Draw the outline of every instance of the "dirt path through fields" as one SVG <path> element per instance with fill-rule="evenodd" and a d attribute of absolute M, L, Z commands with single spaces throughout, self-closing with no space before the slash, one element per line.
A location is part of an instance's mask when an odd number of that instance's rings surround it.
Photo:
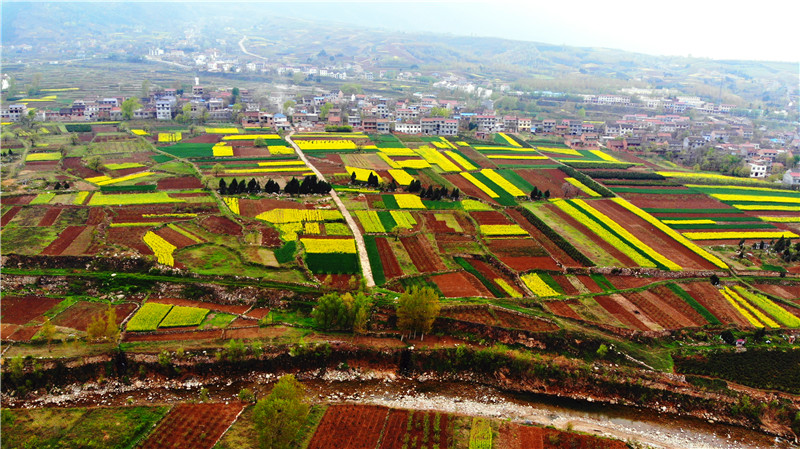
<path fill-rule="evenodd" d="M 374 287 L 375 284 L 363 236 L 360 231 L 355 221 L 339 197 L 336 191 L 332 189 L 330 194 L 346 221 L 354 236 L 364 278 L 368 287 Z M 322 174 L 307 158 L 297 144 L 290 139 L 293 132 L 285 137 L 285 140 L 292 145 L 299 157 L 316 175 L 318 179 L 327 182 L 325 178 Z"/>

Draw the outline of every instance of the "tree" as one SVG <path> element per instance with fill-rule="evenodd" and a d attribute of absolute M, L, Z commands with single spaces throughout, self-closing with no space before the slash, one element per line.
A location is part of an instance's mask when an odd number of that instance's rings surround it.
<path fill-rule="evenodd" d="M 220 163 L 218 163 L 213 166 L 212 167 L 211 171 L 214 176 L 217 176 L 224 171 L 224 166 Z"/>
<path fill-rule="evenodd" d="M 40 85 L 42 77 L 42 73 L 35 73 L 32 78 L 31 83 L 27 90 L 28 96 L 34 96 L 40 94 Z"/>
<path fill-rule="evenodd" d="M 112 306 L 110 304 L 106 312 L 95 317 L 90 322 L 87 328 L 87 340 L 99 341 L 97 340 L 114 342 L 118 339 L 120 331 L 117 322 L 117 318 L 116 309 Z"/>
<path fill-rule="evenodd" d="M 51 322 L 49 318 L 46 319 L 41 328 L 41 336 L 47 341 L 48 347 L 48 352 L 50 349 L 50 345 L 52 340 L 56 333 L 56 329 L 55 325 Z"/>
<path fill-rule="evenodd" d="M 151 84 L 149 80 L 145 80 L 142 82 L 141 89 L 141 97 L 144 98 L 148 98 L 150 94 L 150 92 Z"/>
<path fill-rule="evenodd" d="M 350 179 L 351 184 L 355 184 L 356 182 L 356 173 L 354 170 L 351 174 Z"/>
<path fill-rule="evenodd" d="M 224 195 L 227 191 L 227 185 L 224 179 L 222 178 L 220 178 L 218 188 L 219 186 L 219 193 Z"/>
<path fill-rule="evenodd" d="M 306 419 L 310 409 L 309 405 L 305 401 L 305 389 L 293 375 L 286 375 L 281 377 L 269 395 L 258 402 L 254 408 L 253 419 L 258 432 L 259 448 L 264 449 L 283 449 L 291 447 Z"/>
<path fill-rule="evenodd" d="M 95 155 L 96 156 L 91 156 L 84 160 L 84 165 L 88 168 L 98 172 L 103 164 L 104 160 L 101 156 Z"/>
<path fill-rule="evenodd" d="M 296 104 L 296 102 L 292 100 L 289 100 L 283 103 L 283 110 L 284 114 L 288 114 L 289 113 L 289 109 L 294 107 Z"/>
<path fill-rule="evenodd" d="M 325 119 L 327 116 L 330 110 L 333 106 L 333 104 L 329 102 L 325 102 L 320 109 L 320 111 L 319 115 L 320 119 Z"/>
<path fill-rule="evenodd" d="M 240 96 L 240 90 L 238 87 L 234 87 L 232 90 L 231 103 L 237 103 Z"/>
<path fill-rule="evenodd" d="M 448 109 L 444 107 L 433 107 L 430 112 L 431 117 L 446 117 L 444 118 L 450 117 L 450 115 L 451 111 Z"/>
<path fill-rule="evenodd" d="M 132 120 L 134 113 L 134 111 L 140 109 L 142 106 L 138 99 L 133 97 L 131 97 L 125 100 L 124 100 L 121 106 L 122 116 L 123 120 Z"/>
<path fill-rule="evenodd" d="M 415 286 L 407 290 L 400 296 L 397 307 L 398 327 L 402 330 L 417 333 L 425 333 L 430 332 L 433 324 L 439 313 L 441 306 L 438 295 L 432 288 Z"/>
<path fill-rule="evenodd" d="M 371 314 L 372 305 L 372 300 L 363 293 L 359 292 L 354 296 L 350 293 L 345 293 L 343 296 L 336 293 L 330 293 L 321 297 L 317 305 L 312 312 L 312 316 L 316 327 L 325 330 L 352 330 L 357 333 L 363 333 L 366 329 L 367 322 Z M 355 285 L 350 287 L 355 290 Z"/>

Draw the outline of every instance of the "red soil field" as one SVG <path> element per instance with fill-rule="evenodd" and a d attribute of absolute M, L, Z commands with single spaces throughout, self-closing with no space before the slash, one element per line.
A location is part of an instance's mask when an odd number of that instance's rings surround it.
<path fill-rule="evenodd" d="M 191 189 L 198 189 L 203 187 L 202 183 L 198 178 L 190 176 L 186 176 L 182 177 L 178 177 L 164 178 L 157 181 L 157 190 L 168 190 Z"/>
<path fill-rule="evenodd" d="M 59 161 L 33 161 L 31 162 L 26 162 L 25 166 L 25 170 L 34 171 L 53 171 L 58 169 L 59 165 Z"/>
<path fill-rule="evenodd" d="M 450 447 L 450 415 L 438 412 L 439 420 L 439 428 L 438 439 L 436 438 L 435 423 L 437 412 L 421 411 L 391 410 L 386 425 L 383 438 L 379 449 L 400 449 L 408 447 L 429 449 Z M 427 443 L 422 443 L 426 434 L 429 438 Z M 408 426 L 409 412 L 411 420 L 410 431 Z"/>
<path fill-rule="evenodd" d="M 614 300 L 607 296 L 597 296 L 592 298 L 607 311 L 622 322 L 623 324 L 632 329 L 644 331 L 648 331 L 651 329 L 642 322 L 632 313 L 628 311 Z"/>
<path fill-rule="evenodd" d="M 546 207 L 553 213 L 557 215 L 570 226 L 588 238 L 593 244 L 606 252 L 619 262 L 625 267 L 637 267 L 638 265 L 629 257 L 591 231 L 589 228 L 558 208 L 548 204 Z"/>
<path fill-rule="evenodd" d="M 210 310 L 239 315 L 243 314 L 249 310 L 251 306 L 247 305 L 234 305 L 222 304 L 178 298 L 152 298 L 152 297 L 147 300 L 149 302 L 182 306 L 205 308 Z"/>
<path fill-rule="evenodd" d="M 92 132 L 88 133 L 78 133 L 79 138 L 82 143 L 91 142 L 94 138 L 95 134 Z"/>
<path fill-rule="evenodd" d="M 470 248 L 474 247 L 475 240 L 473 238 L 474 233 L 465 233 L 458 234 L 436 234 L 436 244 L 439 249 L 440 253 L 451 255 L 464 253 L 466 252 L 470 253 L 473 251 Z"/>
<path fill-rule="evenodd" d="M 26 205 L 30 203 L 30 201 L 34 199 L 37 195 L 17 195 L 13 196 L 2 197 L 2 201 L 3 205 Z"/>
<path fill-rule="evenodd" d="M 63 168 L 70 173 L 83 178 L 87 178 L 100 176 L 104 173 L 90 169 L 84 166 L 81 157 L 68 157 L 62 159 L 61 163 Z"/>
<path fill-rule="evenodd" d="M 91 125 L 92 127 L 92 133 L 96 133 L 117 132 L 118 130 L 116 126 L 110 125 Z M 123 136 L 126 137 L 127 139 L 127 136 Z"/>
<path fill-rule="evenodd" d="M 9 337 L 22 327 L 19 325 L 7 323 L 0 323 L 0 339 L 3 340 L 9 339 Z"/>
<path fill-rule="evenodd" d="M 261 307 L 262 308 L 254 308 L 247 312 L 246 316 L 254 318 L 259 320 L 265 317 L 269 314 L 270 309 Z"/>
<path fill-rule="evenodd" d="M 217 143 L 221 141 L 223 135 L 211 134 L 202 134 L 202 135 L 190 138 L 191 139 L 183 139 L 182 142 L 189 143 Z"/>
<path fill-rule="evenodd" d="M 84 301 L 78 301 L 55 317 L 52 321 L 54 325 L 76 329 L 81 331 L 85 331 L 92 320 L 96 317 L 101 315 L 104 317 L 108 307 L 106 304 Z M 121 324 L 129 314 L 136 310 L 137 305 L 132 303 L 126 303 L 113 306 L 117 314 L 116 324 Z"/>
<path fill-rule="evenodd" d="M 576 278 L 592 293 L 600 293 L 604 291 L 590 276 L 586 275 L 576 275 Z"/>
<path fill-rule="evenodd" d="M 43 314 L 62 301 L 62 298 L 53 298 L 33 296 L 4 296 L 0 302 L 0 315 L 2 315 L 2 322 L 5 323 L 23 325 L 29 322 Z"/>
<path fill-rule="evenodd" d="M 178 404 L 161 421 L 159 425 L 140 447 L 140 449 L 167 449 L 174 448 L 211 449 L 218 440 L 242 411 L 244 404 L 237 402 L 229 404 Z"/>
<path fill-rule="evenodd" d="M 441 316 L 459 320 L 481 324 L 537 332 L 558 330 L 557 326 L 549 322 L 508 312 L 500 309 L 478 308 L 468 307 L 470 308 L 461 308 L 445 309 L 441 311 Z"/>
<path fill-rule="evenodd" d="M 48 208 L 45 214 L 42 218 L 38 225 L 38 226 L 43 227 L 47 227 L 52 225 L 56 220 L 60 214 L 63 208 L 55 207 L 48 207 Z"/>
<path fill-rule="evenodd" d="M 178 341 L 201 340 L 208 340 L 221 339 L 223 336 L 223 329 L 214 329 L 212 330 L 202 330 L 168 333 L 158 333 L 152 334 L 130 333 L 126 332 L 123 337 L 123 341 L 128 342 L 140 342 L 144 341 L 148 342 L 163 341 Z"/>
<path fill-rule="evenodd" d="M 135 227 L 126 227 L 108 228 L 106 231 L 106 244 L 115 244 L 134 249 L 145 255 L 152 255 L 153 253 L 151 249 L 144 243 L 143 239 L 144 235 L 152 228 L 146 227 Z"/>
<path fill-rule="evenodd" d="M 458 233 L 455 229 L 450 228 L 444 221 L 437 220 L 434 213 L 423 213 L 421 214 L 424 218 L 426 226 L 429 232 L 438 233 Z M 459 234 L 462 232 L 458 232 Z"/>
<path fill-rule="evenodd" d="M 29 326 L 21 327 L 15 332 L 8 337 L 9 340 L 18 341 L 30 341 L 35 334 L 41 329 L 41 326 Z"/>
<path fill-rule="evenodd" d="M 408 253 L 412 261 L 419 271 L 423 273 L 441 271 L 447 268 L 433 251 L 427 239 L 422 234 L 417 234 L 412 236 L 399 238 Z"/>
<path fill-rule="evenodd" d="M 106 213 L 102 208 L 98 207 L 92 207 L 89 211 L 89 215 L 86 224 L 91 226 L 96 225 L 103 223 L 106 219 Z"/>
<path fill-rule="evenodd" d="M 259 148 L 251 146 L 237 145 L 231 145 L 235 148 L 233 148 L 234 157 L 239 158 L 252 158 L 256 157 L 265 158 L 269 158 L 271 153 L 265 148 Z"/>
<path fill-rule="evenodd" d="M 523 290 L 517 286 L 515 281 L 497 270 L 489 264 L 478 259 L 467 259 L 470 265 L 474 267 L 477 271 L 487 278 L 493 284 L 500 290 L 504 292 L 503 295 L 508 295 L 502 287 L 495 282 L 495 279 L 503 279 L 509 285 L 522 294 Z"/>
<path fill-rule="evenodd" d="M 386 280 L 401 276 L 404 274 L 392 250 L 390 243 L 384 237 L 376 237 L 375 240 L 383 269 Z"/>
<path fill-rule="evenodd" d="M 0 217 L 0 226 L 4 226 L 10 222 L 14 217 L 21 209 L 21 207 L 17 206 L 10 208 L 5 214 L 3 214 L 1 219 Z"/>
<path fill-rule="evenodd" d="M 168 227 L 163 227 L 154 232 L 169 242 L 175 246 L 179 249 L 184 247 L 193 245 L 198 243 L 193 240 L 174 230 Z"/>
<path fill-rule="evenodd" d="M 624 295 L 629 301 L 635 305 L 649 317 L 660 325 L 666 329 L 678 329 L 688 327 L 696 326 L 700 324 L 685 316 L 668 302 L 660 299 L 650 292 L 646 291 L 642 292 L 628 293 Z"/>
<path fill-rule="evenodd" d="M 73 241 L 86 227 L 84 226 L 68 226 L 65 230 L 60 233 L 58 237 L 45 248 L 42 250 L 41 254 L 46 255 L 61 255 L 64 250 L 66 250 Z"/>
<path fill-rule="evenodd" d="M 151 206 L 115 206 L 111 210 L 112 221 L 116 223 L 125 223 L 134 222 L 132 223 L 144 222 L 161 223 L 165 221 L 176 221 L 176 217 L 144 217 L 145 214 L 167 214 L 174 213 L 173 207 L 169 205 L 153 205 Z"/>
<path fill-rule="evenodd" d="M 724 324 L 732 323 L 744 327 L 751 327 L 753 326 L 739 313 L 735 309 L 721 294 L 716 287 L 707 282 L 702 281 L 683 284 L 679 286 L 686 291 L 696 300 L 708 310 Z"/>
<path fill-rule="evenodd" d="M 493 204 L 498 204 L 495 200 L 490 197 L 471 182 L 469 181 L 459 174 L 443 174 L 442 176 L 449 182 L 456 186 L 465 196 L 470 197 L 477 198 Z"/>
<path fill-rule="evenodd" d="M 471 274 L 463 272 L 448 273 L 429 277 L 437 285 L 444 296 L 449 298 L 462 297 L 473 297 L 477 296 L 488 297 L 492 297 L 491 293 L 480 283 L 480 281 Z"/>
<path fill-rule="evenodd" d="M 637 288 L 649 285 L 664 280 L 664 278 L 655 278 L 643 277 L 627 276 L 605 275 L 606 279 L 614 286 L 619 289 Z"/>
<path fill-rule="evenodd" d="M 321 282 L 329 286 L 334 289 L 339 290 L 350 290 L 350 285 L 351 279 L 355 276 L 348 274 L 318 274 L 314 276 Z"/>
<path fill-rule="evenodd" d="M 567 295 L 577 295 L 581 293 L 578 290 L 569 280 L 566 276 L 560 275 L 551 275 L 552 278 L 558 283 Z"/>
<path fill-rule="evenodd" d="M 544 302 L 544 305 L 554 314 L 560 316 L 571 318 L 577 320 L 583 320 L 583 318 L 576 313 L 570 306 L 570 304 L 574 304 L 576 300 L 569 300 L 567 301 L 552 301 Z"/>
<path fill-rule="evenodd" d="M 561 449 L 565 448 L 576 449 L 626 449 L 628 446 L 624 441 L 603 439 L 589 435 L 565 432 L 555 429 L 541 428 L 542 435 L 543 449 Z"/>
<path fill-rule="evenodd" d="M 283 242 L 280 238 L 280 233 L 276 229 L 265 227 L 261 229 L 262 237 L 262 246 L 271 247 L 278 247 L 282 246 Z"/>
<path fill-rule="evenodd" d="M 261 199 L 257 200 L 243 199 L 239 199 L 239 206 L 241 215 L 249 217 L 254 217 L 261 213 L 274 209 L 304 209 L 309 208 L 305 204 L 293 201 L 289 201 L 272 199 Z"/>
<path fill-rule="evenodd" d="M 791 300 L 800 299 L 800 284 L 790 284 L 787 282 L 780 285 L 772 284 L 753 284 L 754 287 L 764 292 L 784 299 Z"/>
<path fill-rule="evenodd" d="M 546 249 L 533 239 L 529 238 L 515 238 L 513 239 L 485 239 L 486 243 L 491 252 L 495 254 L 504 264 L 517 271 L 526 271 L 534 269 L 538 269 L 560 271 L 561 269 L 553 259 L 549 255 Z"/>
<path fill-rule="evenodd" d="M 239 236 L 243 235 L 242 226 L 226 217 L 213 215 L 207 217 L 201 221 L 201 225 L 206 229 L 213 233 Z"/>
<path fill-rule="evenodd" d="M 517 448 L 522 449 L 543 449 L 544 445 L 543 433 L 543 429 L 538 427 L 522 426 L 514 426 L 519 439 Z"/>
<path fill-rule="evenodd" d="M 538 188 L 542 191 L 550 190 L 551 197 L 556 198 L 564 197 L 564 191 L 563 187 L 567 175 L 559 169 L 518 169 L 514 171 L 519 174 L 522 178 L 532 185 Z M 544 163 L 553 163 L 550 161 L 544 161 Z"/>
<path fill-rule="evenodd" d="M 377 445 L 388 414 L 389 410 L 380 406 L 331 405 L 323 417 L 307 449 L 337 449 L 341 448 L 354 449 L 374 449 Z"/>
<path fill-rule="evenodd" d="M 732 213 L 736 213 L 736 209 L 709 196 L 697 194 L 652 194 L 630 193 L 623 193 L 621 195 L 635 205 L 641 208 L 675 208 L 684 209 L 689 208 L 701 210 L 704 209 L 730 209 Z"/>
<path fill-rule="evenodd" d="M 568 255 L 551 240 L 548 238 L 517 211 L 512 209 L 505 209 L 509 216 L 525 230 L 540 244 L 545 248 L 552 258 L 567 267 L 581 267 L 583 266 Z"/>
<path fill-rule="evenodd" d="M 511 222 L 505 215 L 500 212 L 496 211 L 474 211 L 469 213 L 472 218 L 480 225 L 502 225 L 511 224 Z"/>
<path fill-rule="evenodd" d="M 661 285 L 645 292 L 655 297 L 656 299 L 667 302 L 670 306 L 679 311 L 681 315 L 692 321 L 693 324 L 699 326 L 707 324 L 707 320 L 704 318 L 685 301 L 664 285 Z"/>

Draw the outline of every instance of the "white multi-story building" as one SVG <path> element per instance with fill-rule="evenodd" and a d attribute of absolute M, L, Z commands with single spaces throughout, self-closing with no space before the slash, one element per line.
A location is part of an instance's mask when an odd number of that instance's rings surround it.
<path fill-rule="evenodd" d="M 173 113 L 177 105 L 177 101 L 175 97 L 170 96 L 161 98 L 156 101 L 156 116 L 158 120 L 171 120 L 173 117 Z M 88 111 L 88 105 L 87 108 Z"/>

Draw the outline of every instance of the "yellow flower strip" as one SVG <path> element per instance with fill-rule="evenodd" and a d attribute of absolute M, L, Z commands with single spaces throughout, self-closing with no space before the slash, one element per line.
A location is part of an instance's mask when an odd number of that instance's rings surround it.
<path fill-rule="evenodd" d="M 301 166 L 305 166 L 305 163 L 300 160 L 284 161 L 261 162 L 257 162 L 259 166 L 267 167 L 274 166 L 294 166 L 296 165 Z"/>
<path fill-rule="evenodd" d="M 650 214 L 622 198 L 616 197 L 611 200 L 624 207 L 686 247 L 719 268 L 725 269 L 729 268 L 723 261 L 692 242 L 657 219 Z"/>
<path fill-rule="evenodd" d="M 746 201 L 776 203 L 800 203 L 800 197 L 787 197 L 765 196 L 750 195 L 728 194 L 710 194 L 708 195 L 721 201 L 737 202 L 735 201 Z"/>
<path fill-rule="evenodd" d="M 426 146 L 422 146 L 414 151 L 429 163 L 438 165 L 442 171 L 449 172 L 455 172 L 460 171 L 460 168 L 441 153 L 434 149 Z"/>
<path fill-rule="evenodd" d="M 379 217 L 377 212 L 372 210 L 366 211 L 362 210 L 353 211 L 361 223 L 363 228 L 365 232 L 370 233 L 382 233 L 387 232 L 383 225 Z"/>
<path fill-rule="evenodd" d="M 143 238 L 144 242 L 149 246 L 156 256 L 159 263 L 170 266 L 174 266 L 173 253 L 176 247 L 161 237 L 151 231 L 148 231 Z"/>
<path fill-rule="evenodd" d="M 445 153 L 458 164 L 462 166 L 464 170 L 475 170 L 479 167 L 476 167 L 459 154 L 452 151 L 446 151 Z"/>
<path fill-rule="evenodd" d="M 640 254 L 619 238 L 608 231 L 582 212 L 564 200 L 559 200 L 551 202 L 557 207 L 588 228 L 599 237 L 614 247 L 633 260 L 638 266 L 654 268 L 656 267 L 655 263 Z"/>
<path fill-rule="evenodd" d="M 229 208 L 234 214 L 239 215 L 240 213 L 239 203 L 238 198 L 228 197 L 223 197 L 223 199 L 226 204 Z"/>
<path fill-rule="evenodd" d="M 504 280 L 500 278 L 497 278 L 493 281 L 499 286 L 507 293 L 508 293 L 510 297 L 516 298 L 520 298 L 523 296 L 520 292 L 515 289 Z"/>
<path fill-rule="evenodd" d="M 799 235 L 786 231 L 774 231 L 764 232 L 754 231 L 750 232 L 746 231 L 729 231 L 727 232 L 689 232 L 683 233 L 684 237 L 694 240 L 728 240 L 751 239 L 774 239 L 779 238 L 782 236 L 786 238 L 795 238 Z"/>
<path fill-rule="evenodd" d="M 320 225 L 319 222 L 307 222 L 304 226 L 304 234 L 309 235 L 317 235 L 321 233 Z"/>
<path fill-rule="evenodd" d="M 614 231 L 620 236 L 629 244 L 639 249 L 658 262 L 662 264 L 672 271 L 678 271 L 683 270 L 681 266 L 673 262 L 656 251 L 647 245 L 621 226 L 599 211 L 595 209 L 583 200 L 577 199 L 573 201 L 582 207 L 592 215 Z"/>
<path fill-rule="evenodd" d="M 502 138 L 508 142 L 511 146 L 516 147 L 520 147 L 522 146 L 513 139 L 506 134 L 504 133 L 498 133 Z"/>
<path fill-rule="evenodd" d="M 475 178 L 472 174 L 463 171 L 460 175 L 469 181 L 490 197 L 493 198 L 497 198 L 500 196 L 479 180 Z"/>
<path fill-rule="evenodd" d="M 469 143 L 468 143 L 464 141 L 457 141 L 456 144 L 460 146 L 468 147 L 470 146 Z"/>
<path fill-rule="evenodd" d="M 147 132 L 142 129 L 131 129 L 130 131 L 134 134 L 138 136 L 145 136 L 149 135 Z"/>
<path fill-rule="evenodd" d="M 732 206 L 740 210 L 759 211 L 789 211 L 796 212 L 800 211 L 800 206 L 771 205 L 755 205 L 739 204 L 735 204 Z"/>
<path fill-rule="evenodd" d="M 309 221 L 331 221 L 343 219 L 342 213 L 337 210 L 311 209 L 281 209 L 277 208 L 258 214 L 255 218 L 263 220 L 272 223 L 287 223 Z"/>
<path fill-rule="evenodd" d="M 145 167 L 145 165 L 140 163 L 128 162 L 130 163 L 115 163 L 105 164 L 104 167 L 110 170 L 119 170 L 123 169 L 134 168 Z"/>
<path fill-rule="evenodd" d="M 754 315 L 762 322 L 768 326 L 772 328 L 777 328 L 781 326 L 761 311 L 756 308 L 748 302 L 737 293 L 728 287 L 727 286 L 723 288 L 728 294 L 732 298 Z"/>
<path fill-rule="evenodd" d="M 216 128 L 206 127 L 204 131 L 208 134 L 237 134 L 240 132 L 239 129 L 235 128 Z"/>
<path fill-rule="evenodd" d="M 294 148 L 281 145 L 269 145 L 267 148 L 271 155 L 283 155 L 294 154 Z"/>
<path fill-rule="evenodd" d="M 740 295 L 748 300 L 774 317 L 783 324 L 789 327 L 800 327 L 800 319 L 764 296 L 756 293 L 751 292 L 738 285 L 733 287 Z"/>
<path fill-rule="evenodd" d="M 405 168 L 418 169 L 429 168 L 431 167 L 430 163 L 425 160 L 419 159 L 410 159 L 408 160 L 396 161 L 396 162 L 400 168 Z"/>
<path fill-rule="evenodd" d="M 234 155 L 233 151 L 233 147 L 230 147 L 220 143 L 221 144 L 216 144 L 212 147 L 213 157 L 231 157 Z"/>
<path fill-rule="evenodd" d="M 761 220 L 769 222 L 784 223 L 800 223 L 800 216 L 758 216 Z"/>
<path fill-rule="evenodd" d="M 154 173 L 146 171 L 144 172 L 136 173 L 121 177 L 108 180 L 101 181 L 95 183 L 101 186 L 119 183 L 131 180 L 149 176 Z"/>
<path fill-rule="evenodd" d="M 73 200 L 73 205 L 82 205 L 85 201 L 89 194 L 89 192 L 87 191 L 81 191 L 79 192 L 78 192 Z"/>
<path fill-rule="evenodd" d="M 389 212 L 399 227 L 411 228 L 418 223 L 410 212 L 402 210 L 394 210 Z"/>
<path fill-rule="evenodd" d="M 543 297 L 559 296 L 561 294 L 556 291 L 546 283 L 535 273 L 520 275 L 520 278 L 525 284 L 536 296 Z"/>
<path fill-rule="evenodd" d="M 61 153 L 55 152 L 46 152 L 44 153 L 31 153 L 26 156 L 26 161 L 53 161 L 60 160 L 62 156 Z"/>
<path fill-rule="evenodd" d="M 204 241 L 193 234 L 178 226 L 173 223 L 170 223 L 166 226 L 173 230 L 198 243 L 202 243 Z"/>
<path fill-rule="evenodd" d="M 268 139 L 281 139 L 280 135 L 274 134 L 241 134 L 235 135 L 224 136 L 222 140 L 226 141 L 233 140 L 253 140 L 257 138 Z"/>
<path fill-rule="evenodd" d="M 291 172 L 304 171 L 308 169 L 306 166 L 298 166 L 294 167 L 276 167 L 266 168 L 232 169 L 224 170 L 224 173 L 229 174 L 252 173 L 261 173 L 284 172 Z"/>
<path fill-rule="evenodd" d="M 760 191 L 777 192 L 784 193 L 797 194 L 797 191 L 780 189 L 776 189 L 764 187 L 741 186 L 735 185 L 713 185 L 691 184 L 683 184 L 687 187 L 691 188 L 712 189 L 734 189 L 741 190 Z"/>
<path fill-rule="evenodd" d="M 501 159 L 524 160 L 543 160 L 550 159 L 546 156 L 533 156 L 523 155 L 515 156 L 517 155 L 497 154 L 489 154 L 485 156 L 490 159 Z"/>
<path fill-rule="evenodd" d="M 600 150 L 589 150 L 589 152 L 593 154 L 606 161 L 613 162 L 619 162 L 619 160 L 608 154 Z"/>
<path fill-rule="evenodd" d="M 479 228 L 481 233 L 488 236 L 516 235 L 528 235 L 528 232 L 526 231 L 518 225 L 514 224 L 510 225 L 480 225 Z"/>
<path fill-rule="evenodd" d="M 357 253 L 354 239 L 328 239 L 300 238 L 301 241 L 305 249 L 306 253 L 342 253 L 353 254 Z"/>
<path fill-rule="evenodd" d="M 356 149 L 357 147 L 353 141 L 347 140 L 295 140 L 294 142 L 303 150 L 328 150 L 351 149 Z"/>
<path fill-rule="evenodd" d="M 390 158 L 387 154 L 382 152 L 378 152 L 377 155 L 392 168 L 394 169 L 398 169 L 400 168 L 399 164 Z"/>
<path fill-rule="evenodd" d="M 416 153 L 412 149 L 403 147 L 404 148 L 381 148 L 379 152 L 384 153 L 389 156 L 416 156 Z"/>
<path fill-rule="evenodd" d="M 536 148 L 538 151 L 566 155 L 582 156 L 578 151 L 571 149 L 564 148 L 542 147 L 537 146 Z"/>
<path fill-rule="evenodd" d="M 705 219 L 683 220 L 672 220 L 666 219 L 661 221 L 666 224 L 714 224 L 717 223 L 713 220 Z"/>
<path fill-rule="evenodd" d="M 412 176 L 405 171 L 401 169 L 391 169 L 387 171 L 397 183 L 398 185 L 407 186 L 414 180 L 413 176 Z"/>
<path fill-rule="evenodd" d="M 394 197 L 399 207 L 403 209 L 426 209 L 425 205 L 423 204 L 421 199 L 417 196 L 412 194 L 395 194 Z"/>
<path fill-rule="evenodd" d="M 590 188 L 575 178 L 568 177 L 564 179 L 570 184 L 576 187 L 591 197 L 600 197 L 601 195 L 594 191 Z"/>
<path fill-rule="evenodd" d="M 484 169 L 479 172 L 482 174 L 507 192 L 513 196 L 518 197 L 525 197 L 528 195 L 498 173 L 491 169 Z"/>
<path fill-rule="evenodd" d="M 163 223 L 151 222 L 124 222 L 122 223 L 109 223 L 109 227 L 113 228 L 124 227 L 154 227 L 159 226 Z"/>
<path fill-rule="evenodd" d="M 732 297 L 724 290 L 720 290 L 720 292 L 725 299 L 743 316 L 755 327 L 762 328 L 765 326 L 762 323 L 745 309 Z"/>
<path fill-rule="evenodd" d="M 182 133 L 180 132 L 176 132 L 174 133 L 159 133 L 158 136 L 158 142 L 164 143 L 165 142 L 177 142 L 181 140 L 182 140 Z"/>
<path fill-rule="evenodd" d="M 707 179 L 719 181 L 725 181 L 742 183 L 743 182 L 755 185 L 771 185 L 771 182 L 756 180 L 748 178 L 743 178 L 710 173 L 687 172 L 675 171 L 659 171 L 655 173 L 663 176 L 672 178 Z"/>
<path fill-rule="evenodd" d="M 366 169 L 354 167 L 346 166 L 346 171 L 350 177 L 355 172 L 357 181 L 367 182 L 369 178 L 370 174 L 375 174 L 378 178 L 378 182 L 381 182 L 382 180 L 375 170 Z"/>

